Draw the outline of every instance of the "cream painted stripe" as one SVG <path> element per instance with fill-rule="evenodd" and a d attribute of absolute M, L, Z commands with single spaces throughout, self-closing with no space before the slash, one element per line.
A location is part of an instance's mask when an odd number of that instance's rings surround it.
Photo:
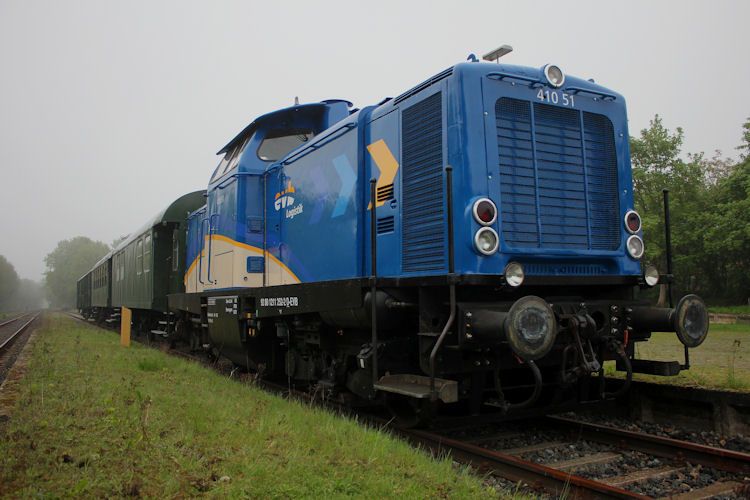
<path fill-rule="evenodd" d="M 277 258 L 268 252 L 264 252 L 262 249 L 244 243 L 238 242 L 222 235 L 212 235 L 210 239 L 214 240 L 223 241 L 231 245 L 249 250 L 262 256 L 266 256 L 278 265 L 292 277 L 297 283 L 301 283 L 301 280 L 296 275 L 296 274 Z M 205 253 L 202 250 L 198 257 L 195 258 L 184 277 L 184 283 L 187 284 L 188 276 L 192 273 L 200 258 Z"/>

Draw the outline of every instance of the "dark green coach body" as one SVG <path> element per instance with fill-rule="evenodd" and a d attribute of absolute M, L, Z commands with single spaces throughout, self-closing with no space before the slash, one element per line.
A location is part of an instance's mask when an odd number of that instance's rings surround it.
<path fill-rule="evenodd" d="M 143 309 L 167 312 L 167 294 L 184 292 L 183 274 L 185 265 L 186 218 L 188 214 L 205 204 L 204 191 L 195 191 L 182 196 L 176 200 L 146 224 L 119 244 L 111 254 L 111 273 L 112 307 L 127 307 L 131 309 Z"/>

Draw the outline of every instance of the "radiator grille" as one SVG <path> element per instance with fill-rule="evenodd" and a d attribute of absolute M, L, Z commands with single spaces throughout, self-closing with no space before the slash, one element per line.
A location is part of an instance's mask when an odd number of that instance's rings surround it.
<path fill-rule="evenodd" d="M 377 188 L 377 194 L 376 194 L 378 202 L 386 201 L 394 198 L 394 186 L 392 183 L 382 187 Z"/>
<path fill-rule="evenodd" d="M 403 205 L 402 244 L 403 268 L 405 272 L 440 270 L 445 268 L 445 227 L 443 194 L 442 99 L 441 93 L 437 93 L 402 111 L 402 181 Z"/>
<path fill-rule="evenodd" d="M 395 224 L 395 220 L 394 216 L 387 216 L 389 217 L 377 218 L 377 224 L 376 228 L 377 230 L 377 234 L 389 233 L 394 231 Z"/>
<path fill-rule="evenodd" d="M 617 168 L 612 125 L 607 117 L 571 109 L 502 97 L 496 103 L 496 116 L 501 188 L 502 231 L 505 242 L 512 247 L 615 250 L 619 245 Z"/>

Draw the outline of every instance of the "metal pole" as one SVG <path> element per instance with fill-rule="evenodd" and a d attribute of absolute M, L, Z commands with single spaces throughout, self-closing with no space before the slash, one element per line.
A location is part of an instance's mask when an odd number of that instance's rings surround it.
<path fill-rule="evenodd" d="M 670 309 L 674 307 L 673 292 L 673 282 L 674 278 L 673 271 L 672 246 L 671 241 L 671 227 L 669 201 L 669 189 L 663 189 L 665 228 L 665 239 L 667 267 L 667 274 L 669 275 L 668 290 L 668 297 Z M 690 369 L 689 347 L 684 346 L 684 363 L 681 367 L 681 369 Z"/>
<path fill-rule="evenodd" d="M 438 353 L 448 332 L 455 322 L 456 310 L 456 294 L 454 276 L 454 250 L 453 227 L 452 178 L 452 167 L 446 166 L 446 194 L 448 229 L 448 247 L 449 288 L 450 314 L 448 319 L 430 354 L 429 362 L 430 372 L 430 385 L 431 401 L 436 401 L 437 397 L 437 393 L 435 389 L 436 363 Z"/>
<path fill-rule="evenodd" d="M 665 226 L 665 243 L 667 266 L 667 274 L 669 275 L 668 288 L 668 299 L 670 308 L 674 307 L 673 304 L 673 293 L 672 289 L 673 273 L 672 248 L 671 243 L 671 227 L 669 201 L 669 189 L 663 189 L 664 210 Z"/>
<path fill-rule="evenodd" d="M 371 277 L 370 281 L 371 285 L 371 343 L 373 352 L 372 359 L 372 366 L 373 384 L 378 383 L 378 345 L 377 322 L 377 304 L 376 299 L 377 285 L 377 242 L 376 185 L 376 179 L 372 178 L 370 181 L 370 198 L 371 202 L 370 225 L 371 251 Z"/>

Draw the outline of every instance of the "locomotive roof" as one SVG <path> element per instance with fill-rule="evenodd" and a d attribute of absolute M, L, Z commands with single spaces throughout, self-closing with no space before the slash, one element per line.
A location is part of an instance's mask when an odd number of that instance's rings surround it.
<path fill-rule="evenodd" d="M 353 106 L 351 102 L 343 99 L 332 99 L 323 101 L 316 103 L 312 103 L 296 105 L 267 113 L 256 118 L 222 148 L 216 153 L 219 155 L 225 153 L 233 148 L 238 143 L 248 136 L 255 132 L 262 125 L 277 125 L 292 117 L 293 114 L 302 110 L 313 110 L 317 108 L 323 113 L 332 104 L 345 102 L 349 107 Z"/>

